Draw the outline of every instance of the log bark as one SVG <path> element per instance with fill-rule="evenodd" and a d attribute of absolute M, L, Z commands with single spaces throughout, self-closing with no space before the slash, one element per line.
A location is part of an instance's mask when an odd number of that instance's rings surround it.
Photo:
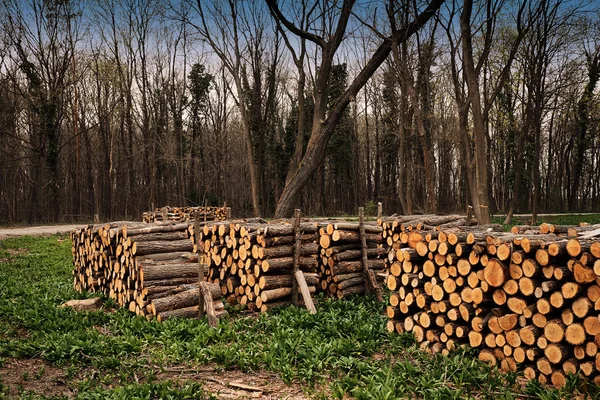
<path fill-rule="evenodd" d="M 189 307 L 198 305 L 199 299 L 200 288 L 194 288 L 171 296 L 151 301 L 153 315 L 165 311 Z M 219 299 L 223 296 L 219 284 L 213 283 L 208 285 L 213 299 L 214 300 Z"/>
<path fill-rule="evenodd" d="M 193 245 L 188 238 L 184 240 L 164 241 L 155 241 L 136 243 L 136 242 L 132 245 L 131 252 L 132 255 L 141 256 L 158 253 L 181 252 L 189 252 L 193 251 Z"/>

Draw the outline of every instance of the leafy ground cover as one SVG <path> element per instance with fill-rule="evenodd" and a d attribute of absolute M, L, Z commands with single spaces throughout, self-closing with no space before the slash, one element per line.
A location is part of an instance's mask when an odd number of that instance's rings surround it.
<path fill-rule="evenodd" d="M 249 315 L 233 309 L 216 330 L 209 328 L 204 321 L 186 320 L 169 320 L 164 323 L 149 322 L 120 309 L 114 309 L 109 300 L 101 311 L 79 313 L 58 306 L 67 300 L 84 297 L 71 289 L 70 241 L 58 237 L 42 238 L 25 238 L 0 241 L 0 397 L 19 398 L 143 399 L 158 398 L 247 398 L 261 393 L 253 389 L 244 391 L 243 385 L 261 389 L 263 397 L 275 399 L 331 398 L 384 399 L 409 398 L 450 399 L 476 398 L 503 399 L 529 398 L 552 399 L 594 396 L 598 394 L 595 387 L 588 387 L 576 377 L 570 377 L 568 386 L 561 391 L 548 389 L 534 382 L 525 383 L 519 373 L 503 374 L 476 361 L 473 352 L 462 348 L 448 357 L 430 355 L 419 350 L 411 335 L 387 334 L 381 305 L 370 298 L 359 297 L 344 302 L 319 299 L 318 315 L 311 316 L 301 309 L 287 307 L 266 315 Z"/>

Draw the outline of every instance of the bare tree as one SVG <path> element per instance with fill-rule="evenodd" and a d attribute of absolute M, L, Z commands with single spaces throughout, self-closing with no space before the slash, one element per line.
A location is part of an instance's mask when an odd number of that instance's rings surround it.
<path fill-rule="evenodd" d="M 195 2 L 186 1 L 191 10 L 195 12 L 200 20 L 196 21 L 190 16 L 179 13 L 177 14 L 194 27 L 203 40 L 211 47 L 232 77 L 237 95 L 235 99 L 239 109 L 245 135 L 245 144 L 252 196 L 253 211 L 256 216 L 261 215 L 259 175 L 255 157 L 255 151 L 252 139 L 252 115 L 248 105 L 252 95 L 244 85 L 244 74 L 247 68 L 251 69 L 253 65 L 248 65 L 245 55 L 252 49 L 260 50 L 264 44 L 267 26 L 264 18 L 261 14 L 261 9 L 254 3 L 243 5 L 236 1 L 230 0 L 225 5 L 219 1 L 209 5 L 199 0 Z M 255 51 L 254 55 L 260 57 L 264 55 Z"/>
<path fill-rule="evenodd" d="M 62 122 L 65 114 L 66 99 L 69 88 L 73 83 L 70 69 L 76 43 L 80 40 L 79 31 L 81 20 L 80 3 L 74 2 L 32 0 L 28 2 L 8 1 L 3 2 L 1 7 L 2 19 L 14 52 L 15 63 L 20 66 L 20 71 L 28 82 L 27 93 L 23 93 L 29 103 L 28 107 L 33 117 L 30 141 L 34 146 L 32 183 L 30 204 L 31 210 L 30 219 L 36 220 L 40 211 L 38 202 L 44 198 L 44 193 L 39 194 L 39 187 L 46 188 L 43 172 L 41 168 L 43 158 L 48 173 L 46 185 L 49 189 L 50 213 L 56 220 L 60 214 L 61 209 L 60 194 L 61 178 L 60 167 Z"/>
<path fill-rule="evenodd" d="M 427 108 L 423 110 L 421 105 L 427 107 L 431 100 L 431 94 L 426 90 L 421 90 L 417 93 L 414 77 L 411 71 L 407 41 L 403 41 L 400 49 L 395 45 L 393 49 L 393 58 L 396 66 L 398 77 L 402 81 L 403 95 L 408 96 L 420 142 L 423 161 L 423 173 L 425 177 L 425 193 L 426 213 L 437 213 L 437 199 L 435 191 L 435 161 L 431 133 L 427 126 L 431 126 L 431 114 Z M 436 19 L 429 34 L 429 40 L 422 45 L 419 40 L 419 31 L 414 35 L 417 43 L 416 49 L 418 58 L 416 70 L 418 71 L 417 84 L 422 89 L 429 85 L 429 71 L 434 60 L 434 48 L 436 29 L 438 24 Z M 405 25 L 408 21 L 410 5 L 406 4 L 399 8 L 404 10 L 400 17 Z M 391 25 L 395 28 L 396 22 L 391 14 L 390 19 Z M 391 5 L 390 11 L 397 7 Z"/>
<path fill-rule="evenodd" d="M 266 0 L 273 14 L 291 33 L 314 43 L 320 50 L 320 56 L 319 69 L 313 91 L 315 109 L 310 139 L 304 156 L 298 167 L 290 172 L 291 176 L 288 180 L 277 205 L 275 217 L 283 217 L 289 215 L 300 192 L 324 159 L 326 145 L 343 113 L 351 100 L 355 99 L 358 92 L 366 83 L 390 54 L 394 43 L 398 44 L 405 40 L 413 34 L 432 17 L 442 4 L 444 0 L 434 0 L 410 23 L 394 31 L 380 43 L 367 63 L 330 110 L 327 109 L 327 87 L 333 64 L 335 55 L 345 37 L 348 24 L 354 4 L 353 0 L 345 0 L 338 10 L 332 10 L 337 16 L 335 24 L 331 30 L 331 35 L 324 37 L 306 30 L 301 30 L 285 17 L 275 0 Z"/>

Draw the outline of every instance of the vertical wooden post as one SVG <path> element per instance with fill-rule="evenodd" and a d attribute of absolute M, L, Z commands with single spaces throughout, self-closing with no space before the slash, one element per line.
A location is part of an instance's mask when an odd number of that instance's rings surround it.
<path fill-rule="evenodd" d="M 316 310 L 303 273 L 299 268 L 299 260 L 301 252 L 301 233 L 300 229 L 301 215 L 301 211 L 298 209 L 295 210 L 294 231 L 295 237 L 293 266 L 292 291 L 292 301 L 294 305 L 298 305 L 298 290 L 300 290 L 306 307 L 310 314 L 316 314 Z"/>
<path fill-rule="evenodd" d="M 373 271 L 369 269 L 367 248 L 365 228 L 364 223 L 364 207 L 359 207 L 359 232 L 361 243 L 361 253 L 362 255 L 361 262 L 365 279 L 365 284 L 369 289 L 369 287 L 376 293 L 376 297 L 379 301 L 383 301 L 382 291 L 377 282 L 374 275 Z"/>
<path fill-rule="evenodd" d="M 207 215 L 206 204 L 206 200 L 204 200 L 203 205 L 204 222 L 208 221 L 207 220 Z"/>
<path fill-rule="evenodd" d="M 227 220 L 231 220 L 231 207 L 227 207 L 226 210 L 226 218 Z"/>
<path fill-rule="evenodd" d="M 201 285 L 204 283 L 205 267 L 204 269 L 205 262 L 204 258 L 204 254 L 201 241 L 199 240 L 200 236 L 199 234 L 200 230 L 200 216 L 197 212 L 194 219 L 194 233 L 195 245 L 197 246 L 198 256 L 198 270 L 199 292 L 199 301 L 198 318 L 201 319 L 204 317 L 204 298 Z"/>
<path fill-rule="evenodd" d="M 467 207 L 466 226 L 470 225 L 472 217 L 473 217 L 473 207 L 469 205 Z"/>
<path fill-rule="evenodd" d="M 299 259 L 301 251 L 301 243 L 300 224 L 301 212 L 299 209 L 295 209 L 294 229 L 295 241 L 294 249 L 293 268 L 294 277 L 299 270 Z M 298 303 L 298 283 L 295 278 L 292 281 L 292 303 L 297 306 Z"/>
<path fill-rule="evenodd" d="M 382 217 L 382 202 L 378 202 L 377 205 L 378 203 L 377 213 L 377 217 L 378 219 Z"/>
<path fill-rule="evenodd" d="M 162 214 L 163 222 L 167 222 L 168 220 L 168 212 L 167 207 L 163 207 L 161 210 Z"/>

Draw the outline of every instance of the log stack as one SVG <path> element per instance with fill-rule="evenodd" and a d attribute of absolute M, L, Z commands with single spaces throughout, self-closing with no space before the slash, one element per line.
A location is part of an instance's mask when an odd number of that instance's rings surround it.
<path fill-rule="evenodd" d="M 74 269 L 74 289 L 80 292 L 84 290 L 101 292 L 121 306 L 150 319 L 155 317 L 160 320 L 175 316 L 189 317 L 197 314 L 198 294 L 198 257 L 190 240 L 191 232 L 189 223 L 176 223 L 169 222 L 152 224 L 130 223 L 116 223 L 93 227 L 88 227 L 72 233 Z M 222 296 L 214 296 L 217 313 L 223 313 L 224 305 L 218 300 Z M 196 314 L 191 313 L 195 304 Z"/>
<path fill-rule="evenodd" d="M 379 279 L 383 280 L 385 250 L 382 246 L 382 228 L 373 224 L 365 226 L 365 242 L 366 252 L 362 253 L 362 244 L 357 223 L 335 222 L 320 220 L 303 220 L 296 229 L 291 220 L 274 221 L 270 223 L 260 219 L 236 221 L 214 222 L 193 222 L 117 223 L 96 227 L 89 227 L 73 233 L 74 286 L 76 290 L 100 291 L 137 314 L 162 320 L 175 316 L 193 316 L 197 314 L 199 264 L 203 265 L 205 280 L 210 283 L 218 314 L 223 311 L 223 303 L 219 301 L 218 292 L 228 303 L 244 305 L 263 312 L 273 307 L 292 303 L 297 282 L 294 271 L 295 261 L 305 281 L 307 293 L 314 294 L 327 282 L 326 289 L 338 298 L 366 292 L 362 256 L 368 268 L 378 271 Z"/>
<path fill-rule="evenodd" d="M 179 222 L 190 221 L 194 221 L 195 216 L 199 216 L 200 220 L 205 221 L 223 221 L 227 219 L 228 214 L 227 207 L 200 206 L 198 207 L 172 207 L 168 206 L 163 208 L 158 208 L 153 211 L 147 211 L 142 214 L 142 220 L 147 223 L 171 221 Z"/>
<path fill-rule="evenodd" d="M 228 223 L 219 223 L 205 226 L 191 240 L 200 240 L 201 254 L 208 268 L 207 272 L 208 282 L 219 284 L 224 295 L 235 295 L 237 303 L 263 312 L 276 305 L 290 304 L 292 302 L 293 270 L 295 247 L 295 237 L 294 226 L 288 221 L 275 221 L 271 223 L 242 221 L 235 221 Z M 299 269 L 303 272 L 311 293 L 316 293 L 318 281 L 316 273 L 318 245 L 317 224 L 307 222 L 300 225 L 300 248 L 298 258 Z"/>
<path fill-rule="evenodd" d="M 349 295 L 365 293 L 367 287 L 362 262 L 362 246 L 358 222 L 343 222 L 331 222 L 319 229 L 319 270 L 320 288 L 324 291 L 326 296 L 342 299 Z M 386 279 L 384 258 L 387 253 L 383 246 L 382 228 L 375 224 L 366 223 L 365 227 L 368 268 L 376 272 L 376 276 L 381 284 Z"/>
<path fill-rule="evenodd" d="M 595 227 L 516 227 L 516 233 L 487 232 L 464 228 L 441 229 L 430 227 L 423 231 L 411 230 L 400 221 L 393 228 L 392 244 L 386 260 L 390 272 L 386 284 L 392 292 L 387 310 L 389 331 L 412 332 L 423 347 L 435 352 L 446 353 L 463 343 L 478 349 L 480 359 L 505 371 L 523 369 L 527 377 L 560 387 L 564 385 L 567 373 L 578 373 L 600 383 L 600 322 L 598 318 L 600 307 L 600 241 L 585 235 Z M 382 221 L 387 238 L 394 221 Z"/>
<path fill-rule="evenodd" d="M 109 287 L 111 276 L 109 272 L 115 267 L 112 265 L 116 256 L 117 244 L 119 240 L 118 233 L 121 228 L 127 224 L 135 226 L 144 226 L 146 225 L 138 222 L 121 221 L 100 225 L 89 225 L 71 233 L 73 263 L 74 289 L 80 292 L 84 291 L 93 292 L 105 292 L 105 288 Z"/>

